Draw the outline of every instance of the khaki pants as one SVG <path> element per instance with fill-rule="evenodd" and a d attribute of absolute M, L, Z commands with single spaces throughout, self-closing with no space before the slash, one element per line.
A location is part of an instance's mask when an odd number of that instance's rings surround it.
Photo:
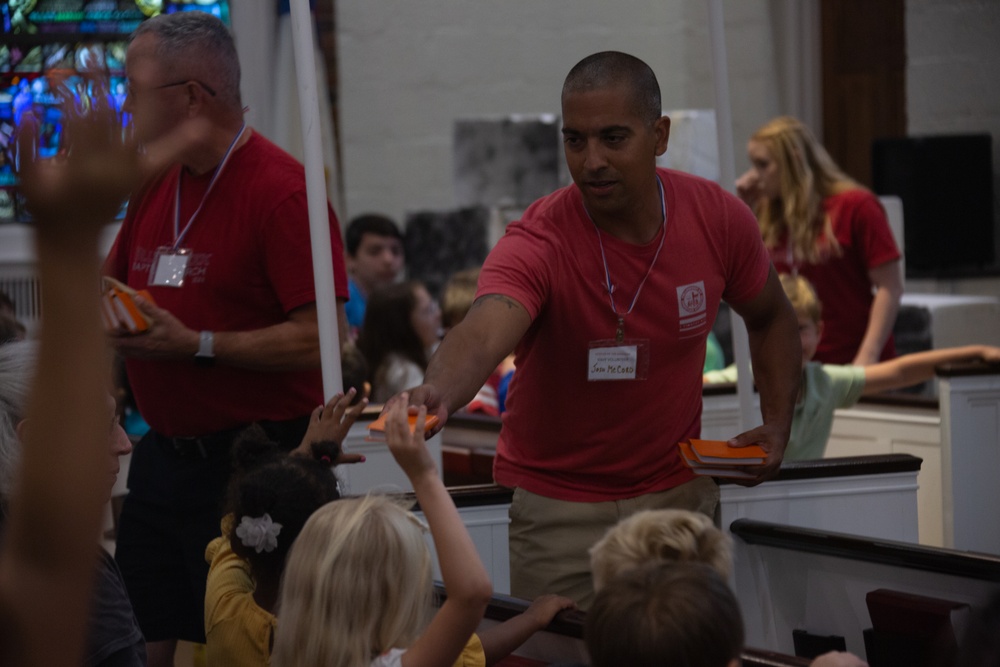
<path fill-rule="evenodd" d="M 589 548 L 604 536 L 607 530 L 623 519 L 641 510 L 670 508 L 697 511 L 714 518 L 720 497 L 718 485 L 709 477 L 700 477 L 669 490 L 623 500 L 591 503 L 563 501 L 545 497 L 517 488 L 514 492 L 510 509 L 509 545 L 512 595 L 529 600 L 548 593 L 560 594 L 575 600 L 581 609 L 589 608 L 594 596 L 591 578 Z"/>

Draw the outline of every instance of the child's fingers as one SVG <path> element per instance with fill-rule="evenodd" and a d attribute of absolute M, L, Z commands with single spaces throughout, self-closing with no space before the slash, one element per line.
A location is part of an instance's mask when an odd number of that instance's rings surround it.
<path fill-rule="evenodd" d="M 348 408 L 344 415 L 344 422 L 348 424 L 353 424 L 368 405 L 368 401 L 367 397 L 363 397 L 354 405 Z"/>
<path fill-rule="evenodd" d="M 427 418 L 427 408 L 425 405 L 421 405 L 417 411 L 416 422 L 415 427 L 412 433 L 413 438 L 417 440 L 421 443 L 423 443 L 423 434 L 425 430 Z"/>
<path fill-rule="evenodd" d="M 408 424 L 406 404 L 406 393 L 401 395 L 400 399 L 387 404 L 387 413 L 386 426 L 387 436 L 390 446 L 405 441 L 408 434 Z"/>
<path fill-rule="evenodd" d="M 347 390 L 347 392 L 337 395 L 336 400 L 331 400 L 333 407 L 332 414 L 337 421 L 340 421 L 344 413 L 350 405 L 357 391 L 352 387 Z"/>
<path fill-rule="evenodd" d="M 338 403 L 343 397 L 343 393 L 338 392 L 329 399 L 323 407 L 321 418 L 323 420 L 332 420 Z"/>

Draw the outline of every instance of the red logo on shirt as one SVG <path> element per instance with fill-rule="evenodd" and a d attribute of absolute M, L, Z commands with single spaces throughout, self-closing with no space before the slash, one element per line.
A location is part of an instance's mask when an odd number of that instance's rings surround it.
<path fill-rule="evenodd" d="M 705 309 L 705 294 L 703 284 L 699 282 L 695 284 L 685 286 L 679 289 L 678 301 L 680 307 L 685 313 L 692 314 L 700 312 Z"/>

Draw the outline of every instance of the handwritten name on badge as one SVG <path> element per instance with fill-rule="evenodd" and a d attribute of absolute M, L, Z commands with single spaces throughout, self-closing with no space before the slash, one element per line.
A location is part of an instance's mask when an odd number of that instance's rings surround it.
<path fill-rule="evenodd" d="M 615 347 L 592 348 L 589 352 L 588 381 L 608 380 L 619 380 L 636 379 L 638 349 L 636 345 L 623 345 Z"/>

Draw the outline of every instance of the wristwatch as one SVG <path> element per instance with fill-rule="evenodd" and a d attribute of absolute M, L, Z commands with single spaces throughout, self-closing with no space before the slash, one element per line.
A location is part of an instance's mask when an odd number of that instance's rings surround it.
<path fill-rule="evenodd" d="M 194 358 L 196 364 L 202 366 L 212 366 L 215 360 L 214 349 L 214 334 L 210 331 L 201 331 L 199 339 L 199 348 Z"/>

